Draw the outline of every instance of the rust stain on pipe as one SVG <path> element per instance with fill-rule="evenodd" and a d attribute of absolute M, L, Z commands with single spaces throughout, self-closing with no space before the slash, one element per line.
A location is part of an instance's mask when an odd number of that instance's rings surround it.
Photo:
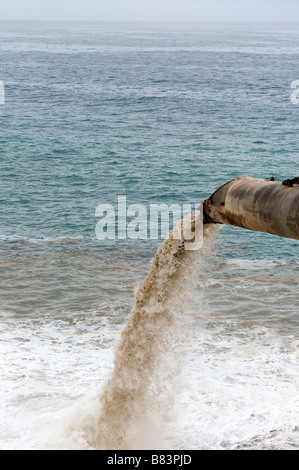
<path fill-rule="evenodd" d="M 203 202 L 203 207 L 204 223 L 210 223 L 227 224 L 247 229 L 299 240 L 299 194 L 298 177 L 284 182 L 272 181 L 245 176 L 234 179 L 223 185 L 213 194 Z"/>

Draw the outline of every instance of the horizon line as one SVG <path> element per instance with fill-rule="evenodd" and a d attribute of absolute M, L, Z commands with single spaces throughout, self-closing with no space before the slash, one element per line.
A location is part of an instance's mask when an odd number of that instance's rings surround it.
<path fill-rule="evenodd" d="M 243 20 L 239 19 L 225 20 L 216 20 L 218 19 L 210 20 L 184 19 L 0 19 L 0 23 L 7 22 L 76 22 L 80 23 L 85 22 L 116 22 L 120 23 L 133 22 L 143 22 L 147 23 L 154 22 L 161 22 L 165 23 L 169 22 L 184 23 L 188 22 L 193 23 L 287 23 L 298 24 L 299 20 Z"/>

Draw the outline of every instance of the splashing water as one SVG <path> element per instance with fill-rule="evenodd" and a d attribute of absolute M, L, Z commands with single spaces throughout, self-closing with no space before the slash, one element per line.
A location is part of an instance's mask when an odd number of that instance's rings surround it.
<path fill-rule="evenodd" d="M 160 420 L 171 402 L 172 388 L 177 373 L 178 363 L 177 351 L 179 344 L 179 336 L 175 319 L 175 312 L 182 308 L 192 289 L 192 279 L 196 274 L 199 261 L 203 262 L 204 258 L 210 252 L 218 227 L 214 226 L 204 226 L 203 246 L 199 252 L 185 249 L 187 238 L 176 239 L 174 235 L 176 227 L 158 250 L 152 262 L 149 273 L 135 295 L 135 304 L 116 350 L 114 362 L 114 371 L 101 396 L 101 411 L 97 432 L 97 449 L 127 449 L 137 445 L 137 441 L 142 433 L 155 434 L 157 430 L 154 426 L 155 416 Z M 196 212 L 182 220 L 178 225 L 183 226 L 188 218 L 193 228 L 196 221 Z"/>

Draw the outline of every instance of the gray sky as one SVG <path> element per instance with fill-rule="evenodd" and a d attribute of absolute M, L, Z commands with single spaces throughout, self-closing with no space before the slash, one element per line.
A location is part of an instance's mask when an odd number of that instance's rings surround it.
<path fill-rule="evenodd" d="M 299 0 L 0 0 L 0 20 L 187 20 L 210 21 L 299 21 Z"/>

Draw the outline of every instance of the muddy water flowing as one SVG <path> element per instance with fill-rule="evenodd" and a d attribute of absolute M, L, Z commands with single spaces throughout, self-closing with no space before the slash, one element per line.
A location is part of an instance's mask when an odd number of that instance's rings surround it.
<path fill-rule="evenodd" d="M 125 449 L 136 443 L 137 435 L 143 432 L 150 422 L 159 403 L 160 413 L 167 405 L 171 391 L 171 384 L 177 372 L 177 364 L 175 351 L 178 338 L 176 328 L 176 311 L 180 310 L 186 299 L 191 283 L 191 279 L 198 268 L 198 264 L 210 250 L 217 229 L 215 225 L 204 228 L 203 245 L 201 251 L 185 249 L 189 240 L 183 239 L 176 239 L 174 235 L 175 229 L 159 248 L 152 262 L 149 273 L 135 295 L 135 304 L 116 350 L 114 364 L 114 371 L 101 396 L 101 415 L 99 421 L 97 436 L 97 447 L 104 449 Z M 192 213 L 192 224 L 196 216 Z"/>

